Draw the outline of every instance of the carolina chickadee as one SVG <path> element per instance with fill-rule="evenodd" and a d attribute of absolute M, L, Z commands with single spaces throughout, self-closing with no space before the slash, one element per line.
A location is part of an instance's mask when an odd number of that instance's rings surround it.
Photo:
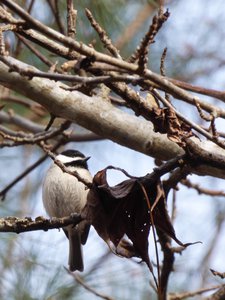
<path fill-rule="evenodd" d="M 47 213 L 51 217 L 63 217 L 68 216 L 72 213 L 80 213 L 86 204 L 88 191 L 83 183 L 78 181 L 76 177 L 62 171 L 60 167 L 53 163 L 49 169 L 44 180 L 42 193 L 43 197 L 43 203 Z M 80 222 L 77 226 L 70 225 L 63 228 L 64 231 L 69 240 L 69 259 L 68 263 L 71 271 L 80 270 L 78 271 L 83 271 L 83 261 L 81 243 L 85 245 L 89 231 L 90 225 L 85 220 Z M 78 172 L 81 177 L 92 182 L 92 176 L 88 170 L 87 161 L 90 157 L 85 157 L 81 152 L 74 150 L 66 150 L 57 156 L 56 159 L 60 161 L 72 171 Z"/>

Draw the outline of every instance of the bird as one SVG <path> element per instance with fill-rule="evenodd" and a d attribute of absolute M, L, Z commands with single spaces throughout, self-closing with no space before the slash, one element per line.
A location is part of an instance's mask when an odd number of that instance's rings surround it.
<path fill-rule="evenodd" d="M 74 176 L 65 172 L 55 163 L 53 163 L 48 170 L 43 182 L 42 194 L 43 204 L 48 216 L 60 218 L 69 216 L 73 213 L 80 213 L 86 204 L 88 191 L 85 185 Z M 69 257 L 68 262 L 70 272 L 79 271 L 83 271 L 84 267 L 83 261 L 82 248 L 81 244 L 85 245 L 89 233 L 90 225 L 87 221 L 83 220 L 75 226 L 73 224 L 65 227 L 63 229 L 69 241 Z M 66 150 L 56 156 L 56 159 L 62 163 L 72 172 L 76 171 L 80 177 L 87 181 L 92 182 L 92 176 L 88 169 L 87 160 L 91 157 L 86 157 L 84 154 L 77 150 Z"/>

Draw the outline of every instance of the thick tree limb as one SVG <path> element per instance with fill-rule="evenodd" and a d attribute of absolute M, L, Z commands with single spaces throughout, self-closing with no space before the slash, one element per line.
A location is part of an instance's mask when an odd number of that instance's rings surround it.
<path fill-rule="evenodd" d="M 154 132 L 151 123 L 142 119 L 138 118 L 123 111 L 115 107 L 110 103 L 98 97 L 89 97 L 77 91 L 67 91 L 61 87 L 66 87 L 62 83 L 58 83 L 52 80 L 40 78 L 34 78 L 31 80 L 15 72 L 9 72 L 9 68 L 4 63 L 0 62 L 0 83 L 5 86 L 21 94 L 30 98 L 45 107 L 52 114 L 66 119 L 76 123 L 97 134 L 120 144 L 158 159 L 167 160 L 179 155 L 184 154 L 183 150 L 174 143 L 168 140 L 166 135 L 159 134 Z M 210 165 L 208 158 L 205 165 L 203 160 L 201 166 L 196 165 L 192 171 L 201 175 L 210 175 L 218 177 L 225 178 L 225 151 L 212 143 L 207 142 L 202 143 L 197 139 L 190 144 L 190 151 L 193 145 L 200 150 L 197 154 L 201 155 L 201 151 L 209 157 L 212 153 L 214 157 L 218 155 L 220 159 L 220 166 Z M 30 66 L 8 57 L 11 63 L 24 68 Z"/>
<path fill-rule="evenodd" d="M 28 79 L 15 72 L 9 72 L 9 68 L 4 63 L 0 62 L 0 83 L 5 86 L 32 99 L 46 108 L 51 113 L 56 116 L 64 118 L 76 123 L 99 135 L 107 138 L 120 144 L 157 158 L 167 160 L 184 152 L 174 143 L 169 141 L 166 136 L 154 133 L 151 123 L 126 113 L 115 107 L 110 103 L 98 97 L 89 97 L 77 91 L 67 91 L 61 87 L 66 87 L 62 83 L 58 83 L 52 80 L 39 78 Z M 12 58 L 8 58 L 11 62 L 23 67 L 28 67 L 30 66 Z"/>

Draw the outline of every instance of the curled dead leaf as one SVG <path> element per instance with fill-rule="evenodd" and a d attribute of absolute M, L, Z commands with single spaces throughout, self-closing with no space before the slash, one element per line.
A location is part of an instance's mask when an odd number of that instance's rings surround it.
<path fill-rule="evenodd" d="M 166 133 L 169 139 L 174 142 L 183 147 L 185 146 L 184 139 L 193 136 L 193 133 L 190 126 L 180 119 L 177 116 L 174 110 L 170 108 L 166 107 L 167 108 L 156 108 L 154 107 L 151 112 L 151 119 L 154 125 L 154 131 L 162 133 Z"/>
<path fill-rule="evenodd" d="M 107 169 L 112 167 L 108 167 L 98 172 L 94 177 L 93 182 L 93 186 L 89 191 L 87 203 L 82 213 L 82 217 L 92 224 L 101 238 L 106 242 L 114 253 L 121 256 L 129 258 L 134 256 L 142 259 L 147 265 L 152 273 L 152 268 L 148 252 L 148 238 L 151 226 L 152 226 L 150 214 L 152 214 L 154 225 L 174 240 L 184 248 L 191 244 L 183 244 L 176 236 L 174 229 L 167 211 L 165 195 L 160 179 L 155 179 L 149 174 L 143 177 L 132 177 L 112 187 L 107 183 Z M 143 193 L 143 187 L 147 194 Z M 126 236 L 129 240 L 125 239 Z M 110 245 L 113 244 L 114 248 Z M 126 172 L 120 169 L 120 171 Z"/>

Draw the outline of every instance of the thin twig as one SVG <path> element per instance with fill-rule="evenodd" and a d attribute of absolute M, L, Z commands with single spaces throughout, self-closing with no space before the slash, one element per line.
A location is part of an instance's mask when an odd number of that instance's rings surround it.
<path fill-rule="evenodd" d="M 22 105 L 23 106 L 30 109 L 32 111 L 36 113 L 37 115 L 42 116 L 45 114 L 46 114 L 46 112 L 43 106 L 42 106 L 37 103 L 33 103 L 27 99 L 22 97 L 9 94 L 10 95 L 1 95 L 0 98 L 1 101 L 6 103 L 11 102 Z"/>
<path fill-rule="evenodd" d="M 159 242 L 161 246 L 163 254 L 163 263 L 161 269 L 161 274 L 160 278 L 161 284 L 161 288 L 159 298 L 159 300 L 166 300 L 167 298 L 167 291 L 169 279 L 170 275 L 173 270 L 174 260 L 175 260 L 174 253 L 174 252 L 171 246 L 171 239 L 168 235 L 163 232 L 158 228 L 156 228 L 158 237 L 159 238 Z"/>
<path fill-rule="evenodd" d="M 7 146 L 11 147 L 12 146 L 17 146 L 27 144 L 37 144 L 41 142 L 42 141 L 46 141 L 50 139 L 59 135 L 60 134 L 69 127 L 71 123 L 70 121 L 66 121 L 58 128 L 48 132 L 44 131 L 33 135 L 32 134 L 21 136 L 17 136 L 16 134 L 10 135 L 2 131 L 0 131 L 0 136 L 1 136 L 5 139 L 12 141 L 14 142 L 12 144 L 8 143 L 9 144 L 2 142 L 0 145 L 0 147 Z"/>
<path fill-rule="evenodd" d="M 53 64 L 47 57 L 37 50 L 37 48 L 33 46 L 29 43 L 28 44 L 27 40 L 18 34 L 16 34 L 19 40 L 29 49 L 43 62 L 48 66 L 51 67 Z"/>
<path fill-rule="evenodd" d="M 67 33 L 68 37 L 73 38 L 75 38 L 76 34 L 76 26 L 77 10 L 74 9 L 73 4 L 73 0 L 67 0 Z"/>
<path fill-rule="evenodd" d="M 177 79 L 168 78 L 169 81 L 173 83 L 179 87 L 180 87 L 185 90 L 191 91 L 197 93 L 215 98 L 222 100 L 224 103 L 225 101 L 225 93 L 224 91 L 220 91 L 212 89 L 205 88 L 200 86 L 197 86 L 192 84 L 177 80 Z"/>
<path fill-rule="evenodd" d="M 145 35 L 136 51 L 131 57 L 129 61 L 135 62 L 133 61 L 138 60 L 139 72 L 143 72 L 147 67 L 148 57 L 147 59 L 148 53 L 148 48 L 150 44 L 154 43 L 154 39 L 156 35 L 164 23 L 168 18 L 170 14 L 167 10 L 164 14 L 162 14 L 153 17 L 152 23 L 149 28 L 148 32 Z"/>
<path fill-rule="evenodd" d="M 56 229 L 64 227 L 71 224 L 74 224 L 74 226 L 79 223 L 82 219 L 81 215 L 79 214 L 70 214 L 72 215 L 62 218 L 55 218 L 47 219 L 41 216 L 37 217 L 33 220 L 29 217 L 22 218 L 12 217 L 0 218 L 0 232 L 10 232 L 19 233 L 32 231 L 41 230 L 47 231 L 50 229 Z"/>
<path fill-rule="evenodd" d="M 222 279 L 224 279 L 225 277 L 225 272 L 221 272 L 213 270 L 214 269 L 210 269 L 210 270 L 214 276 L 217 276 L 221 278 Z"/>
<path fill-rule="evenodd" d="M 13 124 L 24 130 L 28 131 L 35 134 L 36 133 L 44 132 L 46 130 L 46 126 L 41 125 L 34 122 L 18 115 L 14 114 L 9 114 L 3 111 L 0 111 L 0 122 L 8 123 L 9 124 Z M 93 141 L 100 140 L 104 139 L 104 138 L 93 133 L 88 131 L 87 131 L 83 133 L 74 133 L 72 132 L 67 138 L 68 142 L 71 141 L 79 142 L 86 141 Z M 24 136 L 23 132 L 22 131 L 22 136 Z M 10 135 L 13 135 L 12 131 Z M 20 134 L 18 131 L 18 135 L 20 136 Z"/>
<path fill-rule="evenodd" d="M 209 140 L 213 142 L 222 148 L 225 149 L 225 143 L 217 139 L 216 139 L 210 134 L 197 124 L 193 122 L 189 119 L 185 117 L 171 105 L 171 103 L 160 95 L 156 90 L 157 89 L 153 89 L 152 92 L 162 103 L 174 111 L 179 118 L 186 123 Z"/>
<path fill-rule="evenodd" d="M 169 296 L 169 300 L 180 300 L 190 297 L 195 297 L 195 296 L 203 294 L 203 293 L 212 291 L 221 287 L 221 285 L 217 285 L 212 287 L 207 288 L 203 288 L 193 292 L 189 292 L 179 293 L 180 294 L 176 293 L 170 293 Z M 210 298 L 208 299 L 210 300 Z"/>
<path fill-rule="evenodd" d="M 208 122 L 212 120 L 211 114 L 210 116 L 209 116 L 205 114 L 202 110 L 200 103 L 194 98 L 194 103 L 199 113 L 200 117 L 204 120 Z"/>
<path fill-rule="evenodd" d="M 154 3 L 152 2 L 146 2 L 141 5 L 140 9 L 137 13 L 135 17 L 135 19 L 131 20 L 131 22 L 125 26 L 124 30 L 121 34 L 119 38 L 115 41 L 115 45 L 117 49 L 121 49 L 130 43 L 135 36 L 136 36 L 143 25 L 149 17 L 153 11 L 154 9 Z"/>
<path fill-rule="evenodd" d="M 52 79 L 60 81 L 77 82 L 83 84 L 81 85 L 86 85 L 90 84 L 93 85 L 101 83 L 122 82 L 132 83 L 136 84 L 140 81 L 143 81 L 143 78 L 137 75 L 120 75 L 114 74 L 106 75 L 95 77 L 90 77 L 74 75 L 59 74 L 47 72 L 43 72 L 38 70 L 34 67 L 33 69 L 20 66 L 11 63 L 9 59 L 9 57 L 4 56 L 0 56 L 0 60 L 9 66 L 11 72 L 18 72 L 20 75 L 29 77 L 31 79 L 34 77 L 36 77 Z"/>
<path fill-rule="evenodd" d="M 60 17 L 59 8 L 58 6 L 59 2 L 58 0 L 47 0 L 48 3 L 51 9 L 56 21 L 56 23 L 60 32 L 63 34 L 65 34 L 65 29 L 62 21 Z"/>
<path fill-rule="evenodd" d="M 2 125 L 0 125 L 0 131 L 6 134 L 7 135 L 11 136 L 18 137 L 22 138 L 26 136 L 27 137 L 28 137 L 31 135 L 22 131 L 15 131 L 8 128 Z"/>
<path fill-rule="evenodd" d="M 160 63 L 160 74 L 165 77 L 166 76 L 165 67 L 165 61 L 167 53 L 167 48 L 164 48 L 161 58 Z M 165 97 L 170 103 L 170 95 L 167 93 L 165 93 Z"/>
<path fill-rule="evenodd" d="M 167 52 L 167 48 L 164 48 L 161 58 L 160 63 L 160 72 L 162 76 L 165 76 L 165 61 Z"/>
<path fill-rule="evenodd" d="M 180 166 L 182 167 L 176 169 L 173 171 L 168 179 L 163 181 L 164 191 L 167 196 L 171 189 L 176 189 L 179 182 L 184 179 L 190 174 L 191 170 L 190 166 L 187 164 L 183 166 Z"/>
<path fill-rule="evenodd" d="M 45 131 L 48 131 L 50 129 L 54 122 L 56 118 L 56 116 L 51 114 L 50 113 L 50 118 L 48 123 L 45 129 Z"/>
<path fill-rule="evenodd" d="M 92 293 L 94 295 L 100 298 L 107 300 L 113 300 L 113 298 L 108 296 L 101 293 L 100 293 L 83 281 L 81 277 L 75 273 L 73 273 L 66 268 L 65 268 L 69 274 L 73 277 L 76 282 L 77 282 L 82 286 L 88 291 Z"/>
<path fill-rule="evenodd" d="M 207 300 L 224 300 L 225 298 L 225 285 L 223 285 L 217 290 L 219 291 L 217 291 L 212 295 L 207 298 Z"/>
<path fill-rule="evenodd" d="M 152 210 L 151 202 L 150 201 L 147 193 L 145 188 L 141 182 L 140 184 L 141 188 L 145 198 L 148 208 L 148 209 L 150 213 L 150 221 L 152 228 L 154 243 L 155 247 L 156 259 L 157 267 L 157 271 L 158 283 L 157 281 L 152 268 L 151 272 L 158 292 L 160 295 L 161 293 L 161 287 L 160 272 L 160 268 L 159 255 L 157 245 L 157 241 L 155 228 L 153 215 Z"/>
<path fill-rule="evenodd" d="M 171 223 L 173 224 L 175 220 L 176 216 L 177 209 L 176 208 L 176 192 L 178 192 L 174 189 L 173 188 L 172 202 L 172 206 L 171 219 Z"/>
<path fill-rule="evenodd" d="M 78 172 L 74 171 L 73 172 L 60 161 L 58 160 L 57 159 L 56 155 L 50 150 L 49 150 L 47 145 L 42 142 L 39 145 L 47 154 L 54 162 L 57 166 L 61 168 L 62 171 L 71 175 L 75 177 L 79 181 L 83 183 L 88 189 L 92 188 L 92 182 L 91 182 L 88 180 L 87 180 L 81 176 L 80 175 Z"/>
<path fill-rule="evenodd" d="M 88 18 L 92 26 L 96 31 L 98 34 L 101 41 L 107 50 L 115 57 L 119 59 L 122 59 L 119 53 L 119 51 L 113 44 L 111 40 L 108 36 L 106 32 L 99 24 L 94 18 L 90 10 L 86 9 L 85 11 Z"/>
<path fill-rule="evenodd" d="M 2 190 L 0 192 L 0 197 L 2 200 L 2 202 L 5 198 L 8 191 L 14 187 L 14 186 L 38 166 L 48 158 L 48 154 L 44 155 L 40 158 L 34 163 L 31 165 L 18 176 Z M 65 144 L 65 137 L 63 137 L 52 147 L 52 151 L 56 151 L 64 142 Z"/>
<path fill-rule="evenodd" d="M 31 11 L 34 5 L 35 1 L 36 0 L 31 0 L 29 4 L 28 9 L 27 8 L 28 13 L 31 13 Z"/>
<path fill-rule="evenodd" d="M 5 55 L 6 54 L 5 47 L 5 41 L 3 33 L 1 29 L 1 26 L 0 29 L 0 55 Z"/>
<path fill-rule="evenodd" d="M 18 40 L 16 46 L 16 48 L 14 52 L 15 57 L 18 57 L 23 48 L 21 44 L 21 40 Z M 31 0 L 28 7 L 27 12 L 30 14 L 34 5 L 35 1 L 36 0 Z"/>
<path fill-rule="evenodd" d="M 193 183 L 188 179 L 183 179 L 179 182 L 182 182 L 180 183 L 186 186 L 186 187 L 195 189 L 200 195 L 203 194 L 211 196 L 224 197 L 225 197 L 225 192 L 223 191 L 218 191 L 205 188 L 201 187 L 199 184 L 195 184 Z"/>
<path fill-rule="evenodd" d="M 215 114 L 211 114 L 211 121 L 210 128 L 212 132 L 212 135 L 215 140 L 218 140 L 219 134 L 217 131 L 215 122 L 216 118 Z"/>
<path fill-rule="evenodd" d="M 164 0 L 159 0 L 159 7 L 158 14 L 161 15 L 163 14 L 164 8 Z"/>

